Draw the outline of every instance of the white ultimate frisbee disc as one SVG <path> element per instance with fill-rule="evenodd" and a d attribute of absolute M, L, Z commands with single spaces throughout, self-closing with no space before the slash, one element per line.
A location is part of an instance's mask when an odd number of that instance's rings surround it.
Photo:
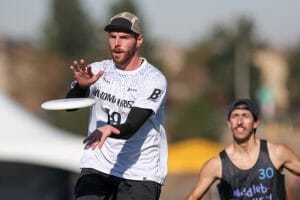
<path fill-rule="evenodd" d="M 47 110 L 60 110 L 77 109 L 91 106 L 95 104 L 95 100 L 90 98 L 64 98 L 62 99 L 56 99 L 47 101 L 41 104 L 41 108 Z"/>

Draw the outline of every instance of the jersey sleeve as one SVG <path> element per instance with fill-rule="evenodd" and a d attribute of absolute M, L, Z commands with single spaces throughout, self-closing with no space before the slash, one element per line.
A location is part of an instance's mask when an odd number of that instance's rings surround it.
<path fill-rule="evenodd" d="M 103 70 L 105 71 L 107 65 L 107 61 L 105 60 L 103 61 L 95 62 L 90 64 L 92 73 L 95 74 L 96 74 L 100 71 Z M 96 87 L 97 82 L 96 82 L 90 86 L 90 97 L 92 96 L 92 92 L 97 89 L 97 85 Z M 101 80 L 101 77 L 100 78 Z"/>
<path fill-rule="evenodd" d="M 145 81 L 145 82 L 142 87 L 142 88 L 139 89 L 138 97 L 134 103 L 133 107 L 137 107 L 146 109 L 150 109 L 154 112 L 156 113 L 164 100 L 166 98 L 167 90 L 167 82 L 165 77 L 164 76 L 160 76 L 152 79 L 146 80 Z"/>

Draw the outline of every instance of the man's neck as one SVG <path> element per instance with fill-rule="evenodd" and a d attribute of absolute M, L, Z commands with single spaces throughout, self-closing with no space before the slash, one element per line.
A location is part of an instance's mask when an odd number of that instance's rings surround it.
<path fill-rule="evenodd" d="M 260 142 L 259 144 L 259 139 L 256 138 L 255 135 L 252 135 L 248 140 L 242 143 L 237 143 L 235 142 L 233 146 L 234 146 L 234 151 L 236 151 L 240 153 L 248 153 L 255 150 L 255 147 L 259 146 Z"/>
<path fill-rule="evenodd" d="M 255 165 L 259 156 L 260 150 L 260 141 L 257 139 L 253 138 L 253 139 L 243 143 L 236 143 L 234 142 L 227 150 L 228 155 L 230 159 L 235 165 L 236 166 L 241 169 L 249 169 Z"/>
<path fill-rule="evenodd" d="M 135 70 L 139 68 L 143 62 L 143 59 L 138 56 L 134 56 L 130 61 L 129 59 L 129 62 L 122 65 L 117 65 L 118 68 L 125 71 L 131 71 Z"/>

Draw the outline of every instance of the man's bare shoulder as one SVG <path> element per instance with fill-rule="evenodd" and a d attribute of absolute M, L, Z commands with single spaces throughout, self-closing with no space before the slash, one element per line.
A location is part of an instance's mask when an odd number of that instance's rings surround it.
<path fill-rule="evenodd" d="M 290 156 L 294 156 L 295 154 L 293 150 L 288 146 L 285 144 L 278 143 L 274 143 L 268 142 L 268 146 L 269 154 L 273 163 L 274 164 L 276 168 L 280 168 L 282 165 L 283 164 L 288 160 Z"/>
<path fill-rule="evenodd" d="M 211 158 L 205 162 L 201 170 L 202 172 L 208 175 L 213 176 L 216 178 L 220 178 L 221 176 L 222 168 L 221 159 L 219 155 L 218 155 Z"/>
<path fill-rule="evenodd" d="M 277 157 L 282 157 L 286 156 L 285 154 L 290 152 L 291 151 L 293 150 L 288 146 L 286 144 L 276 143 L 268 142 L 268 147 L 270 154 L 272 154 L 276 156 Z"/>

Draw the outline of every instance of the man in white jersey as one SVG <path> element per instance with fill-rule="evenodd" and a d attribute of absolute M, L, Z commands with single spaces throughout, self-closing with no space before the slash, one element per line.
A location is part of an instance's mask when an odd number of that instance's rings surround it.
<path fill-rule="evenodd" d="M 138 51 L 143 42 L 143 35 L 139 18 L 129 12 L 123 12 L 111 18 L 104 29 L 108 34 L 108 41 L 112 59 L 95 62 L 86 66 L 84 60 L 74 61 L 70 68 L 75 78 L 71 90 L 67 93 L 66 98 L 88 97 L 96 99 L 96 103 L 91 109 L 88 132 L 88 136 L 84 141 L 85 145 L 80 162 L 81 174 L 75 186 L 75 195 L 77 200 L 99 200 L 106 199 L 123 200 L 127 199 L 152 200 L 159 199 L 161 188 L 167 173 L 167 140 L 163 124 L 167 87 L 167 81 L 164 75 L 144 58 L 139 56 Z"/>

